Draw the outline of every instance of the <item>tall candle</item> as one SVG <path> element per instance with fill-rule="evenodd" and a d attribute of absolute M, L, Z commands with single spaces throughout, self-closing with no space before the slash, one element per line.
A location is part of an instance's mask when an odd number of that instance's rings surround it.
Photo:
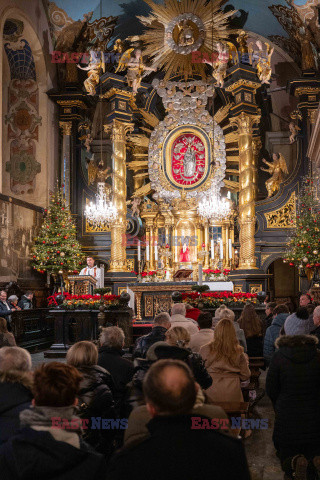
<path fill-rule="evenodd" d="M 154 255 L 156 262 L 158 259 L 158 249 L 157 242 L 155 242 L 154 251 Z"/>
<path fill-rule="evenodd" d="M 214 241 L 215 240 L 211 239 L 211 259 L 214 259 Z"/>
<path fill-rule="evenodd" d="M 232 249 L 232 241 L 233 240 L 229 239 L 229 257 L 231 261 L 232 257 L 232 252 L 233 254 Z"/>
<path fill-rule="evenodd" d="M 224 257 L 223 252 L 223 242 L 221 238 L 220 241 L 220 260 L 223 260 Z"/>
<path fill-rule="evenodd" d="M 146 247 L 146 261 L 149 261 L 150 259 L 150 253 L 149 244 L 147 244 Z"/>
<path fill-rule="evenodd" d="M 138 240 L 138 261 L 141 261 L 141 247 L 140 240 Z"/>

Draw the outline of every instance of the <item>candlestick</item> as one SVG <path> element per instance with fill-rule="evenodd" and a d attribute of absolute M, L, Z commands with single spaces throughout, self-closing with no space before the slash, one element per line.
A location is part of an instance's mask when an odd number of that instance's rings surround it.
<path fill-rule="evenodd" d="M 213 261 L 214 257 L 214 241 L 215 240 L 211 239 L 211 258 Z"/>
<path fill-rule="evenodd" d="M 150 261 L 150 251 L 149 244 L 147 244 L 146 247 L 146 261 Z"/>
<path fill-rule="evenodd" d="M 233 255 L 232 248 L 232 241 L 233 240 L 229 239 L 229 257 L 231 261 L 232 259 L 232 253 Z"/>
<path fill-rule="evenodd" d="M 223 252 L 223 242 L 221 238 L 220 241 L 220 260 L 223 260 L 224 257 Z"/>
<path fill-rule="evenodd" d="M 138 240 L 138 261 L 141 261 L 141 247 L 140 240 Z"/>

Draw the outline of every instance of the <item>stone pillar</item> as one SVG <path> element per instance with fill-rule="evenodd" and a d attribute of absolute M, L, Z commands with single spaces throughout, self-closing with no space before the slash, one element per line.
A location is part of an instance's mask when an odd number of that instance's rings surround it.
<path fill-rule="evenodd" d="M 63 135 L 62 139 L 61 158 L 61 185 L 64 185 L 63 189 L 65 196 L 67 206 L 70 205 L 70 187 L 71 183 L 70 178 L 71 146 L 72 121 L 60 121 L 59 126 L 62 130 L 62 135 Z"/>
<path fill-rule="evenodd" d="M 127 212 L 126 197 L 126 134 L 133 130 L 134 125 L 128 122 L 124 122 L 114 119 L 111 124 L 104 125 L 105 132 L 110 133 L 112 144 L 112 158 L 113 192 L 113 201 L 118 213 L 116 221 L 111 225 L 111 251 L 110 272 L 122 272 L 127 271 L 126 258 L 126 216 Z"/>
<path fill-rule="evenodd" d="M 255 205 L 256 183 L 256 168 L 253 141 L 253 126 L 258 123 L 260 119 L 260 115 L 254 115 L 241 112 L 238 116 L 230 119 L 230 123 L 237 126 L 238 130 L 239 158 L 239 214 L 240 236 L 240 256 L 239 269 L 256 269 L 255 246 Z"/>

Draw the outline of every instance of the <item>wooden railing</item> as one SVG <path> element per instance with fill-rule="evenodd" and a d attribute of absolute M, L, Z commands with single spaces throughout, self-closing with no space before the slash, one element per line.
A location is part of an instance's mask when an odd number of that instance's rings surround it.
<path fill-rule="evenodd" d="M 13 312 L 11 316 L 12 321 L 11 323 L 12 331 L 15 337 L 17 345 L 32 351 L 44 349 L 50 346 L 54 340 L 54 316 L 50 313 L 48 308 L 44 308 L 42 309 L 37 309 L 18 311 Z"/>

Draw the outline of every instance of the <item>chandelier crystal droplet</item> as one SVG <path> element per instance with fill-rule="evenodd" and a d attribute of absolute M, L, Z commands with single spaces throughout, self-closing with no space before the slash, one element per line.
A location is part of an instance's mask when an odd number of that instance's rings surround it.
<path fill-rule="evenodd" d="M 217 221 L 225 219 L 230 215 L 231 211 L 230 200 L 221 197 L 220 193 L 214 192 L 211 191 L 209 194 L 204 196 L 200 201 L 198 205 L 198 214 L 204 218 L 215 220 Z"/>

